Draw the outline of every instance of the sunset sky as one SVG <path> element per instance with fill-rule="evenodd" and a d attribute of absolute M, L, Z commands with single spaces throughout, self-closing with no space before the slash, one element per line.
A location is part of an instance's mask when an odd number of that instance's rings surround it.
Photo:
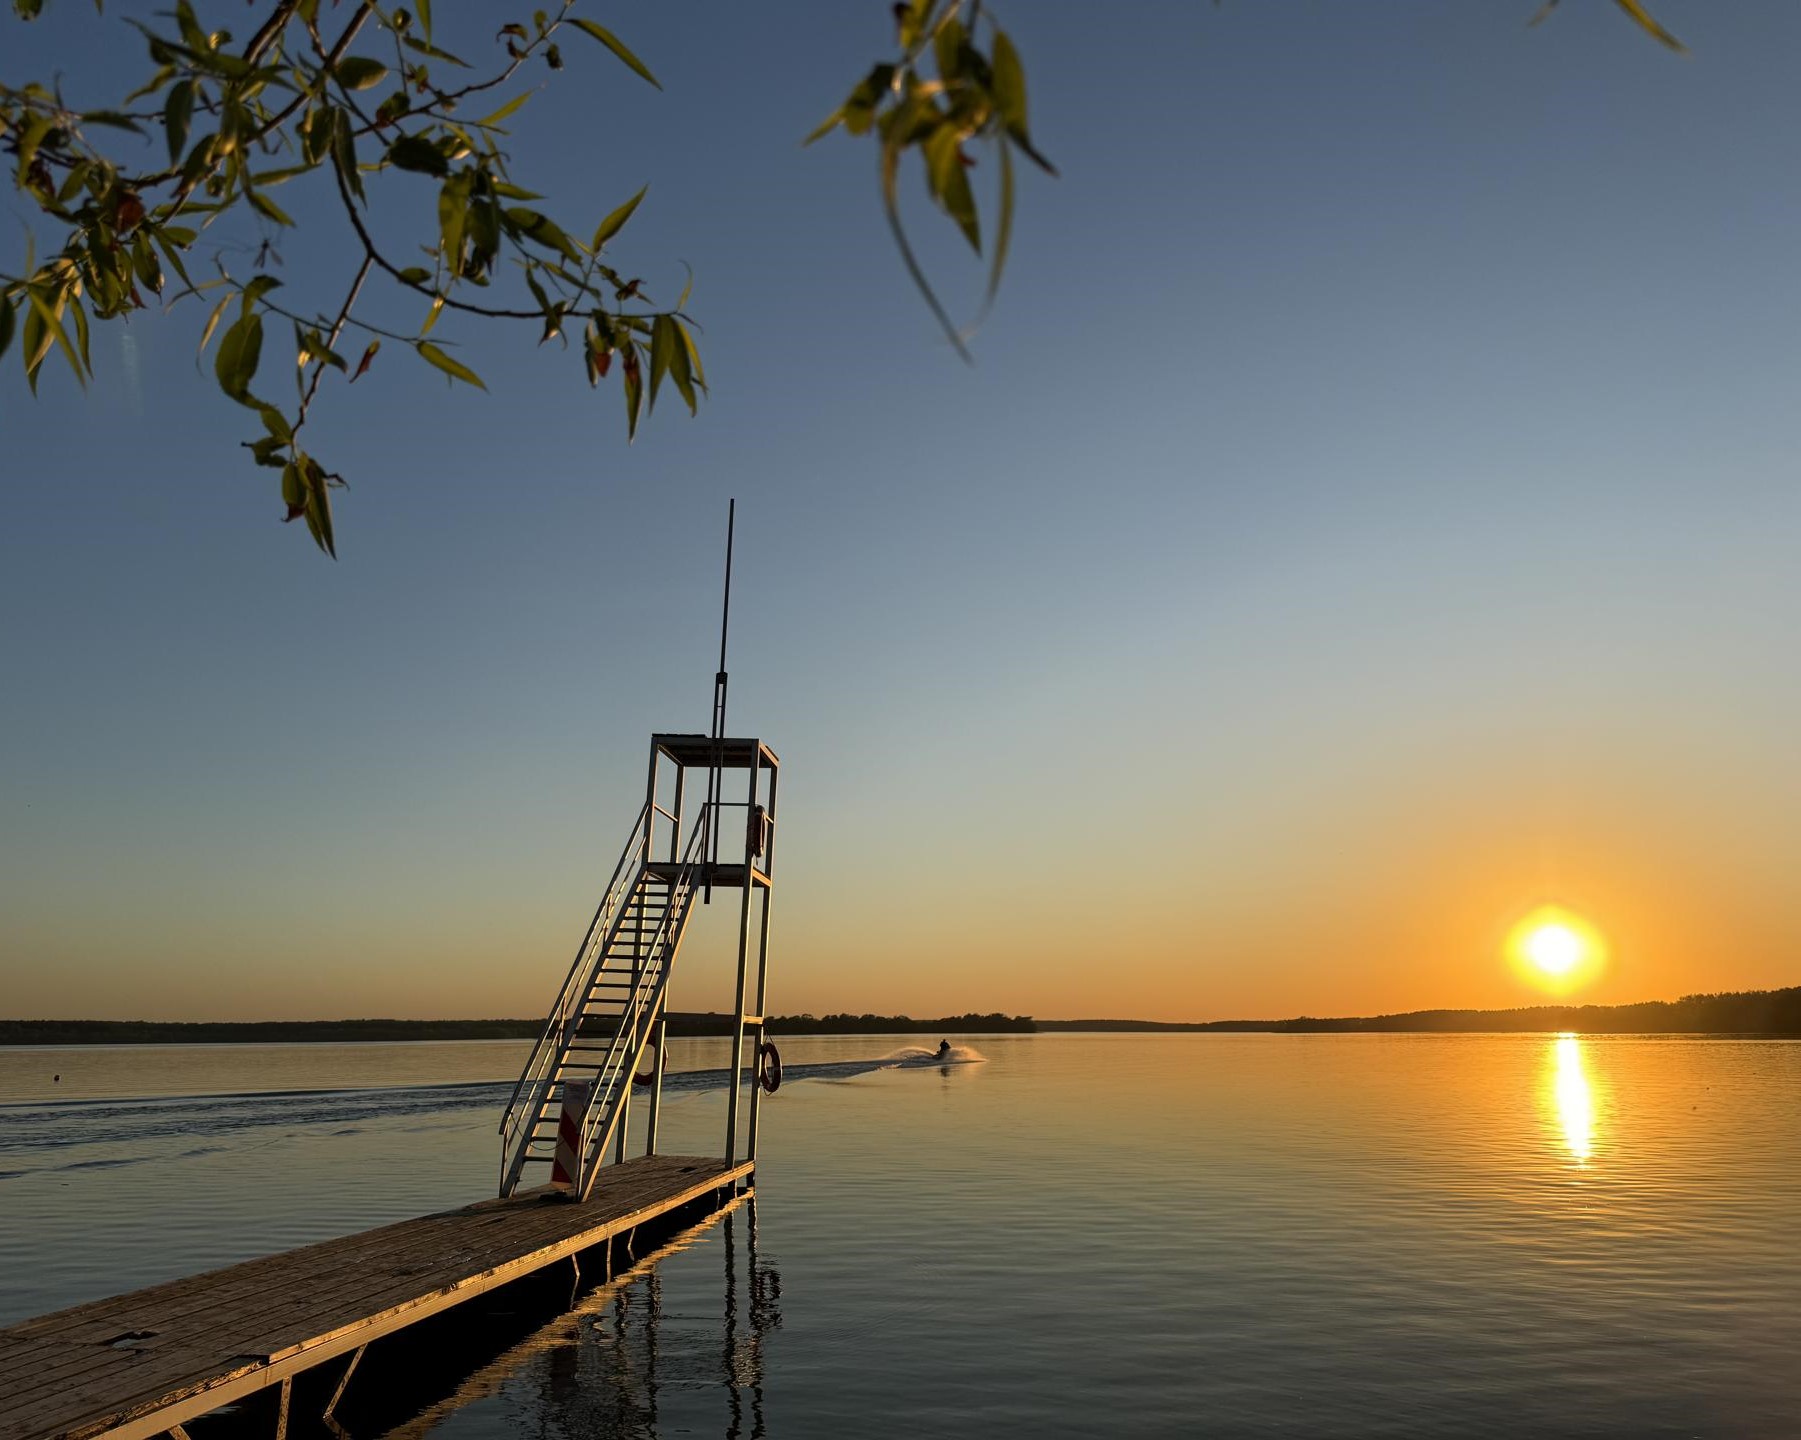
<path fill-rule="evenodd" d="M 1609 1002 L 1800 983 L 1801 469 L 1801 11 L 1774 3 L 1655 5 L 1694 54 L 1669 54 L 1600 0 L 1570 0 L 1536 29 L 1520 4 L 1014 3 L 1004 14 L 1031 74 L 1034 131 L 1063 177 L 1023 176 L 1011 271 L 970 369 L 939 338 L 886 238 L 870 149 L 843 137 L 797 144 L 889 43 L 881 0 L 798 6 L 630 4 L 606 14 L 665 81 L 659 95 L 587 51 L 518 117 L 519 178 L 595 219 L 648 180 L 652 191 L 615 253 L 664 300 L 691 263 L 712 397 L 692 422 L 671 399 L 627 449 L 619 394 L 527 336 L 442 325 L 489 382 L 481 397 L 396 352 L 351 391 L 329 382 L 315 443 L 354 487 L 338 501 L 339 563 L 320 558 L 238 447 L 252 427 L 193 367 L 200 309 L 97 330 L 91 394 L 51 362 L 34 402 L 10 353 L 0 383 L 7 512 L 0 524 L 0 1016 L 189 1018 L 536 1015 L 548 1004 L 638 806 L 648 732 L 707 728 L 726 496 L 739 498 L 731 730 L 765 736 L 785 761 L 772 1008 L 1212 1019 L 1531 1003 L 1502 943 L 1523 913 L 1559 903 L 1599 928 L 1611 963 L 1578 998 Z M 89 104 L 115 102 L 144 65 L 116 10 L 61 0 L 38 28 L 4 22 L 0 76 L 88 78 L 74 36 L 113 47 Z M 286 251 L 289 284 L 345 270 L 337 216 L 322 210 Z M 981 280 L 921 205 L 925 255 L 967 311 Z M 728 991 L 695 952 L 674 1004 L 723 1007 Z M 0 269 L 20 259 L 11 190 Z"/>

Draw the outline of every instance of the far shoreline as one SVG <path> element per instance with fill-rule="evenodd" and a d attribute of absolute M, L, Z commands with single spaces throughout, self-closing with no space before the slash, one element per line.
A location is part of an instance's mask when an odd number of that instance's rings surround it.
<path fill-rule="evenodd" d="M 1801 986 L 1773 990 L 1691 995 L 1679 999 L 1610 1006 L 1535 1006 L 1496 1010 L 1428 1010 L 1363 1017 L 1297 1017 L 1280 1020 L 1165 1021 L 1099 1018 L 1052 1020 L 994 1012 L 923 1018 L 902 1015 L 848 1014 L 770 1016 L 769 1035 L 1088 1033 L 1456 1034 L 1561 1033 L 1730 1038 L 1801 1038 Z M 357 1020 L 214 1022 L 73 1019 L 0 1021 L 0 1048 L 94 1045 L 360 1043 L 463 1040 L 535 1041 L 545 1025 L 538 1019 L 428 1020 L 378 1018 Z M 672 1011 L 668 1031 L 675 1036 L 720 1036 L 730 1032 L 728 1015 Z"/>

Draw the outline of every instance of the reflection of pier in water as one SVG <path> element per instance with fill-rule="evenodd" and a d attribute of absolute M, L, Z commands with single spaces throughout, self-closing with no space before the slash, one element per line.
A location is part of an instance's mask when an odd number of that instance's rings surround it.
<path fill-rule="evenodd" d="M 724 1387 L 725 1408 L 721 1433 L 728 1440 L 765 1437 L 762 1341 L 781 1325 L 779 1272 L 759 1257 L 755 1197 L 748 1194 L 582 1296 L 568 1310 L 467 1377 L 455 1390 L 408 1422 L 385 1432 L 382 1440 L 421 1440 L 457 1412 L 505 1394 L 510 1429 L 519 1434 L 637 1436 L 658 1433 L 671 1397 L 694 1397 L 715 1386 Z M 668 1312 L 661 1266 L 680 1252 L 713 1243 L 715 1229 L 722 1248 L 725 1285 L 716 1349 L 698 1315 Z"/>

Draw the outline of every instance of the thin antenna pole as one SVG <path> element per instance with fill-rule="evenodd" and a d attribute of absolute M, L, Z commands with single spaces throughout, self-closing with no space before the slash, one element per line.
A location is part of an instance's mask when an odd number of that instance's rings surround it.
<path fill-rule="evenodd" d="M 727 640 L 728 635 L 732 560 L 735 523 L 735 497 L 728 500 L 728 530 L 726 552 L 719 674 L 719 683 L 721 687 L 721 719 L 723 719 L 723 689 L 726 666 Z"/>
<path fill-rule="evenodd" d="M 729 677 L 726 666 L 730 603 L 732 558 L 735 527 L 735 496 L 728 501 L 728 525 L 719 663 L 715 678 L 712 717 L 712 764 L 710 768 L 708 797 L 710 832 L 707 845 L 708 859 L 703 886 L 703 903 L 710 904 L 713 868 L 717 865 L 722 789 L 722 766 Z"/>

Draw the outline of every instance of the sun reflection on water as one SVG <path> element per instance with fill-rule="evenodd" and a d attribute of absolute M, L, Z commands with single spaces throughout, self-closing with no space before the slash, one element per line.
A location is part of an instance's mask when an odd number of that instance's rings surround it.
<path fill-rule="evenodd" d="M 1594 1147 L 1595 1111 L 1592 1087 L 1584 1069 L 1580 1039 L 1572 1034 L 1564 1034 L 1555 1040 L 1552 1091 L 1558 1123 L 1566 1145 L 1577 1162 L 1584 1164 L 1592 1157 Z"/>

